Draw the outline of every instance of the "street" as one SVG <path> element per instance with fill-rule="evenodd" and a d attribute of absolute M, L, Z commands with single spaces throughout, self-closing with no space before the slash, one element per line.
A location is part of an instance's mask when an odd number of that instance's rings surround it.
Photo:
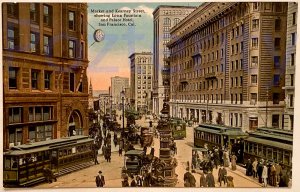
<path fill-rule="evenodd" d="M 111 162 L 106 162 L 103 156 L 101 155 L 98 156 L 98 160 L 100 164 L 91 166 L 91 167 L 78 171 L 59 177 L 56 182 L 50 183 L 52 184 L 45 183 L 35 186 L 35 188 L 66 188 L 70 187 L 75 188 L 79 188 L 96 187 L 95 178 L 99 170 L 101 170 L 105 178 L 105 187 L 121 187 L 121 170 L 124 163 L 124 156 L 119 156 L 117 150 L 119 146 L 115 147 L 112 143 L 112 151 Z M 178 166 L 176 168 L 176 173 L 178 176 L 178 181 L 176 187 L 184 187 L 183 176 L 186 170 L 187 161 L 191 162 L 193 142 L 193 127 L 187 127 L 187 137 L 183 140 L 176 140 L 177 146 L 177 155 L 174 155 L 178 162 Z M 257 179 L 255 180 L 251 177 L 245 176 L 245 169 L 239 166 L 236 171 L 231 171 L 230 166 L 227 169 L 229 175 L 234 178 L 233 182 L 235 187 L 261 187 L 261 184 L 258 183 Z M 159 139 L 154 137 L 155 156 L 159 157 Z M 215 179 L 216 187 L 220 187 L 217 178 L 218 170 L 214 168 L 213 173 Z M 193 173 L 196 179 L 196 187 L 199 187 L 200 183 L 200 173 Z M 144 118 L 136 121 L 137 124 L 143 126 L 148 126 Z M 122 125 L 122 121 L 117 118 L 120 124 Z M 140 145 L 136 145 L 135 148 L 140 148 Z M 149 147 L 147 152 L 147 153 L 151 152 Z M 117 113 L 120 115 L 120 112 Z M 153 124 L 156 126 L 156 123 Z"/>

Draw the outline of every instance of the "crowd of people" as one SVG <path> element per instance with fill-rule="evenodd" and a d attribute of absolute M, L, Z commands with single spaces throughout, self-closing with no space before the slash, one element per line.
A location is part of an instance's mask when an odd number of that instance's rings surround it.
<path fill-rule="evenodd" d="M 153 185 L 152 173 L 146 170 L 142 175 L 138 174 L 129 174 L 131 175 L 126 174 L 123 176 L 122 187 L 151 187 L 149 186 Z"/>
<path fill-rule="evenodd" d="M 249 158 L 246 164 L 246 174 L 247 176 L 251 176 L 258 179 L 258 182 L 262 184 L 262 186 L 267 187 L 267 185 L 273 186 L 276 187 L 288 187 L 290 181 L 291 173 L 290 169 L 289 169 L 282 164 L 278 162 L 269 161 L 262 159 L 259 160 L 259 161 L 255 158 L 252 162 Z"/>

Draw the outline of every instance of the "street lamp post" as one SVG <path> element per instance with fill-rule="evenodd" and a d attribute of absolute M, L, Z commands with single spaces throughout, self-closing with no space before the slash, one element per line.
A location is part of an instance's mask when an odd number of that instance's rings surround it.
<path fill-rule="evenodd" d="M 125 132 L 124 128 L 125 130 L 124 125 L 124 106 L 125 94 L 124 90 L 122 90 L 120 96 L 121 94 L 122 104 L 122 134 L 124 138 L 124 130 Z"/>

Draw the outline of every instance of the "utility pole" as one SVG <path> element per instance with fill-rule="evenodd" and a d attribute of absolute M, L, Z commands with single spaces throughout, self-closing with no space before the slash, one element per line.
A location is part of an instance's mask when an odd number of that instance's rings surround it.
<path fill-rule="evenodd" d="M 209 95 L 207 95 L 207 99 L 206 108 L 206 123 L 208 123 L 208 105 L 209 99 Z"/>
<path fill-rule="evenodd" d="M 266 109 L 265 114 L 266 112 L 265 117 L 266 115 L 265 122 L 265 126 L 267 129 L 268 123 L 267 124 L 268 121 L 268 104 L 269 94 L 269 90 L 267 89 L 266 103 Z"/>

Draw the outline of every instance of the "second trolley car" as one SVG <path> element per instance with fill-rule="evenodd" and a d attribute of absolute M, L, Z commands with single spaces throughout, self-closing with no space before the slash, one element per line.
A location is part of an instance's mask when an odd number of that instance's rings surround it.
<path fill-rule="evenodd" d="M 170 120 L 170 127 L 172 131 L 172 136 L 175 140 L 180 139 L 184 139 L 186 136 L 186 125 L 185 121 L 181 120 L 183 119 L 176 118 L 174 118 Z"/>
<path fill-rule="evenodd" d="M 236 144 L 240 140 L 245 138 L 249 135 L 248 134 L 243 132 L 240 128 L 237 128 L 225 126 L 206 124 L 200 124 L 198 127 L 194 128 L 194 143 L 195 147 L 206 147 L 206 145 L 208 149 L 212 149 L 213 147 L 217 147 L 221 148 L 225 146 L 226 148 L 227 146 Z"/>
<path fill-rule="evenodd" d="M 244 140 L 244 160 L 250 159 L 253 161 L 256 157 L 259 161 L 259 159 L 263 159 L 280 163 L 292 169 L 292 165 L 293 135 L 292 131 L 278 129 L 272 128 L 259 128 L 255 131 L 249 133 L 249 137 Z"/>
<path fill-rule="evenodd" d="M 44 141 L 33 143 L 25 144 L 13 147 L 8 151 L 4 153 L 3 181 L 5 187 L 24 187 L 36 184 L 45 180 L 44 169 L 47 168 L 51 170 L 54 175 L 58 176 L 93 165 L 93 155 L 94 155 L 92 147 L 93 143 L 93 139 L 89 138 L 86 136 L 74 136 L 70 137 Z"/>

